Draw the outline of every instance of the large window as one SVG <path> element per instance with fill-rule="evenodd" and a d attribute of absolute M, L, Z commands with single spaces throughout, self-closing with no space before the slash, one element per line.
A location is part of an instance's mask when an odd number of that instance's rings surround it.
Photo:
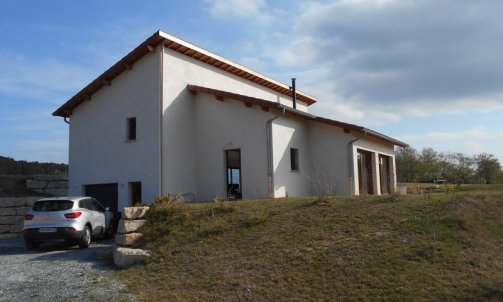
<path fill-rule="evenodd" d="M 291 171 L 299 171 L 299 150 L 296 148 L 290 148 L 290 153 L 291 167 Z"/>
<path fill-rule="evenodd" d="M 136 140 L 136 118 L 134 117 L 132 117 L 127 119 L 127 140 L 132 141 Z"/>
<path fill-rule="evenodd" d="M 235 149 L 231 150 L 225 150 L 226 158 L 227 182 L 227 195 L 228 199 L 232 200 L 241 199 L 242 197 L 241 174 L 241 156 L 240 149 Z"/>

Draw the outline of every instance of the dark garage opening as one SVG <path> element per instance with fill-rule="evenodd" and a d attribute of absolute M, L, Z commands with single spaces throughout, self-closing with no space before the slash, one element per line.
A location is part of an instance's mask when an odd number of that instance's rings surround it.
<path fill-rule="evenodd" d="M 116 216 L 118 212 L 118 183 L 111 183 L 109 184 L 101 184 L 85 185 L 84 187 L 85 195 L 97 199 L 102 205 L 106 207 L 110 207 L 110 209 Z"/>

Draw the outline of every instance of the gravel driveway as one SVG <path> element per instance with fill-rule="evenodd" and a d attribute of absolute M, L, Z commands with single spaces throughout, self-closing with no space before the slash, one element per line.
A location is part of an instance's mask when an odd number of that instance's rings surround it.
<path fill-rule="evenodd" d="M 26 250 L 23 240 L 17 239 L 0 240 L 0 301 L 109 301 L 136 301 L 135 297 L 126 293 L 126 287 L 118 281 L 111 278 L 111 274 L 115 269 L 112 262 L 112 241 L 100 240 L 92 243 L 88 249 L 68 248 L 62 243 L 46 244 L 42 245 L 40 250 L 35 252 Z"/>

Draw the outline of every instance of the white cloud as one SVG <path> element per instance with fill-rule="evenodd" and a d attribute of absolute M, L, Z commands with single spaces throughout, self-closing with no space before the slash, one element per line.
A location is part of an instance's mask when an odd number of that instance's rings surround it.
<path fill-rule="evenodd" d="M 468 155 L 487 153 L 495 155 L 503 163 L 503 131 L 496 129 L 487 129 L 484 127 L 474 127 L 457 131 L 447 131 L 429 132 L 398 137 L 398 139 L 406 142 L 418 150 L 424 147 L 431 147 L 440 152 L 461 152 Z"/>
<path fill-rule="evenodd" d="M 10 96 L 27 98 L 39 101 L 57 104 L 61 103 L 66 98 L 80 89 L 91 79 L 93 73 L 90 68 L 52 59 L 36 60 L 9 52 L 0 50 L 0 83 L 0 93 Z"/>
<path fill-rule="evenodd" d="M 411 135 L 407 135 L 400 137 L 401 140 L 408 141 L 428 140 L 433 141 L 474 141 L 472 140 L 480 141 L 500 139 L 503 139 L 503 132 L 492 132 L 487 130 L 483 127 L 474 127 L 476 128 L 467 129 L 459 131 L 443 132 L 431 132 Z"/>
<path fill-rule="evenodd" d="M 313 111 L 334 112 L 333 117 L 358 122 L 376 116 L 383 121 L 397 121 L 406 116 L 464 115 L 476 112 L 484 113 L 503 110 L 503 61 L 500 56 L 503 51 L 503 21 L 498 14 L 503 8 L 503 2 L 492 0 L 481 2 L 464 2 L 462 6 L 454 0 L 435 1 L 431 0 L 411 1 L 385 0 L 344 0 L 326 3 L 302 2 L 298 8 L 298 17 L 290 35 L 272 36 L 257 54 L 260 59 L 280 69 L 307 74 L 311 76 L 303 86 L 305 90 L 319 97 L 320 103 L 313 107 Z M 322 68 L 329 72 L 315 73 Z"/>
<path fill-rule="evenodd" d="M 260 23 L 267 24 L 273 20 L 273 16 L 267 9 L 265 0 L 205 0 L 210 12 L 214 17 L 219 18 L 235 17 L 240 18 L 252 19 Z"/>

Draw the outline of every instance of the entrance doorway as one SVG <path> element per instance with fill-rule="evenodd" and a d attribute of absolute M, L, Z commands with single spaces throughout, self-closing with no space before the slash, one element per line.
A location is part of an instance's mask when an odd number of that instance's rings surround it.
<path fill-rule="evenodd" d="M 372 163 L 372 153 L 370 152 L 358 149 L 357 151 L 358 169 L 359 193 L 361 195 L 370 195 L 374 194 L 373 184 Z"/>
<path fill-rule="evenodd" d="M 240 149 L 234 149 L 225 151 L 226 159 L 226 171 L 227 195 L 228 199 L 232 200 L 241 199 L 242 197 L 241 174 L 241 168 Z"/>
<path fill-rule="evenodd" d="M 130 197 L 130 206 L 134 206 L 139 203 L 140 205 L 142 201 L 142 189 L 141 182 L 131 182 L 129 183 Z"/>
<path fill-rule="evenodd" d="M 391 190 L 390 191 L 391 186 L 390 163 L 390 157 L 388 156 L 383 155 L 379 155 L 379 163 L 380 179 L 380 183 L 381 193 L 384 194 L 389 194 Z"/>

